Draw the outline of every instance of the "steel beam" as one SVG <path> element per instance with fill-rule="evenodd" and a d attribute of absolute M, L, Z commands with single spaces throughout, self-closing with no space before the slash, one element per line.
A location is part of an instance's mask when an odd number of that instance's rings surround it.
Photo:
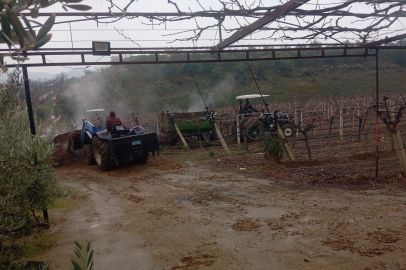
<path fill-rule="evenodd" d="M 30 67 L 58 66 L 80 66 L 87 65 L 85 66 L 98 65 L 108 65 L 106 66 L 115 65 L 133 65 L 156 64 L 170 64 L 193 63 L 204 63 L 227 62 L 238 62 L 261 61 L 283 60 L 287 60 L 310 59 L 333 58 L 365 57 L 374 56 L 376 55 L 373 53 L 366 54 L 342 55 L 323 55 L 315 56 L 287 57 L 265 58 L 252 58 L 245 56 L 245 58 L 229 59 L 225 59 L 201 60 L 191 59 L 187 60 L 171 61 L 162 61 L 164 60 L 157 61 L 154 57 L 154 60 L 148 61 L 142 61 L 104 62 L 71 62 L 45 63 L 47 64 L 39 63 L 35 63 L 25 64 L 25 66 Z M 10 68 L 15 67 L 15 64 L 9 64 L 5 66 Z"/>
<path fill-rule="evenodd" d="M 370 47 L 362 46 L 351 47 L 335 46 L 337 47 L 329 46 L 331 47 L 289 48 L 250 49 L 246 50 L 241 49 L 231 50 L 217 50 L 215 59 L 212 55 L 212 51 L 208 50 L 153 50 L 141 51 L 125 50 L 125 48 L 117 49 L 112 49 L 111 55 L 118 55 L 119 62 L 98 62 L 88 61 L 85 56 L 93 55 L 90 48 L 75 49 L 73 52 L 70 48 L 60 48 L 60 51 L 46 51 L 46 49 L 26 53 L 27 57 L 38 56 L 42 58 L 38 63 L 23 63 L 27 67 L 56 66 L 107 65 L 118 65 L 123 64 L 127 65 L 146 64 L 165 64 L 188 63 L 202 63 L 225 62 L 267 61 L 274 60 L 286 60 L 327 58 L 360 57 L 374 56 L 377 54 L 370 49 L 383 49 L 387 50 L 394 49 L 406 49 L 406 46 L 374 46 Z M 78 62 L 59 62 L 53 63 L 50 61 L 46 61 L 46 58 L 52 56 L 72 56 L 75 55 L 79 56 Z M 124 61 L 123 56 L 127 54 L 136 55 L 152 55 L 151 60 L 137 61 Z M 180 55 L 185 57 L 181 60 L 173 60 L 173 58 L 159 58 L 166 55 Z M 277 52 L 292 52 L 291 56 L 277 57 Z M 211 57 L 211 59 L 197 59 L 190 54 L 201 56 L 206 55 Z M 235 53 L 240 53 L 239 58 L 230 59 L 227 55 Z M 268 52 L 270 56 L 259 57 L 254 53 Z M 313 55 L 305 55 L 306 52 L 313 52 Z M 333 55 L 328 53 L 330 51 L 340 54 Z M 14 67 L 16 64 L 8 64 L 7 67 Z"/>
<path fill-rule="evenodd" d="M 287 14 L 291 11 L 311 0 L 291 0 L 280 6 L 274 10 L 267 12 L 264 16 L 253 23 L 240 29 L 231 36 L 210 49 L 214 52 L 220 50 L 232 44 L 248 35 L 252 33 L 258 29 L 270 23 Z"/>

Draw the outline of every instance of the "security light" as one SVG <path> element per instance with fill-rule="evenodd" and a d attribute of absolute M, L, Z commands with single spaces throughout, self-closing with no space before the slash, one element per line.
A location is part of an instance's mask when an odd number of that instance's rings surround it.
<path fill-rule="evenodd" d="M 110 42 L 103 42 L 93 41 L 92 43 L 93 55 L 110 55 Z"/>

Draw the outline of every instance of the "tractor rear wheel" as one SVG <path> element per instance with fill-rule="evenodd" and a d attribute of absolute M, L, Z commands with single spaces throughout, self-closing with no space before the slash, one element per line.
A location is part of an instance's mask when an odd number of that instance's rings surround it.
<path fill-rule="evenodd" d="M 264 130 L 264 129 L 263 125 L 261 121 L 257 120 L 258 121 L 253 121 L 250 123 L 248 123 L 245 130 L 247 138 L 250 141 L 256 141 L 260 140 L 263 134 Z"/>
<path fill-rule="evenodd" d="M 83 146 L 83 151 L 85 162 L 85 164 L 90 165 L 96 164 L 95 163 L 95 159 L 92 148 L 92 145 L 88 144 Z"/>
<path fill-rule="evenodd" d="M 140 155 L 134 155 L 133 158 L 135 162 L 139 164 L 143 164 L 147 163 L 149 157 L 149 153 L 147 152 L 144 153 Z"/>
<path fill-rule="evenodd" d="M 93 140 L 93 150 L 96 164 L 101 171 L 106 171 L 110 169 L 111 167 L 110 155 L 109 154 L 107 142 L 97 137 L 96 136 Z"/>

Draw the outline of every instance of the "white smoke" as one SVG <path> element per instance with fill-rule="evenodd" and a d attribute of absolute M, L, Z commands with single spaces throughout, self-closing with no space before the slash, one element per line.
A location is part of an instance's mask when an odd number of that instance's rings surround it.
<path fill-rule="evenodd" d="M 230 95 L 234 90 L 236 83 L 234 78 L 232 74 L 227 73 L 224 79 L 220 82 L 216 84 L 212 90 L 207 94 L 203 94 L 203 98 L 206 104 L 209 108 L 214 109 L 219 106 L 219 101 L 228 99 Z M 187 111 L 190 112 L 197 112 L 205 110 L 203 102 L 201 97 L 197 89 L 195 89 L 195 93 L 190 94 L 191 104 Z"/>

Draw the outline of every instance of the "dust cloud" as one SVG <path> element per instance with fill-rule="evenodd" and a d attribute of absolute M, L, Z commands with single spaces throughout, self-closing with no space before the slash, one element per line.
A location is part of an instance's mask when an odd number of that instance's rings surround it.
<path fill-rule="evenodd" d="M 219 106 L 222 100 L 228 100 L 236 85 L 236 82 L 232 74 L 226 73 L 225 79 L 215 85 L 212 91 L 207 94 L 203 94 L 204 101 L 209 108 L 213 109 Z M 193 112 L 206 111 L 201 97 L 197 89 L 194 89 L 194 93 L 190 94 L 191 104 L 187 110 L 187 112 Z"/>

